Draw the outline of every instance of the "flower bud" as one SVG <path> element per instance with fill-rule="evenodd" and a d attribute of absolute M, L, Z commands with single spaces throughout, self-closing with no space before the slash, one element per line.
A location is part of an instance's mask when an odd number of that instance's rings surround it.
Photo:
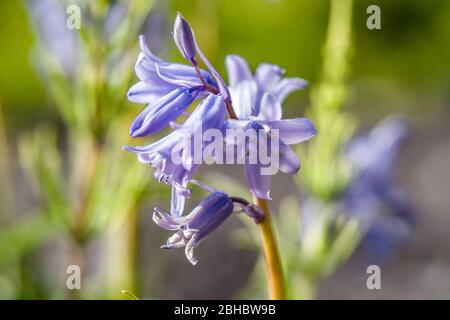
<path fill-rule="evenodd" d="M 174 40 L 183 57 L 188 60 L 194 65 L 197 65 L 196 56 L 196 47 L 194 37 L 192 30 L 186 20 L 182 16 L 182 15 L 178 13 L 174 24 L 173 35 Z"/>

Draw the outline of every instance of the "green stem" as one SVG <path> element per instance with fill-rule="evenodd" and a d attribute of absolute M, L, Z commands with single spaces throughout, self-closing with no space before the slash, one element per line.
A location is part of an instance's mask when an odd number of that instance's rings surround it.
<path fill-rule="evenodd" d="M 261 228 L 260 229 L 265 260 L 268 284 L 270 300 L 282 300 L 286 298 L 285 291 L 284 276 L 276 239 L 272 224 L 268 205 L 266 200 L 254 197 L 254 202 L 264 211 L 264 220 L 257 225 Z"/>

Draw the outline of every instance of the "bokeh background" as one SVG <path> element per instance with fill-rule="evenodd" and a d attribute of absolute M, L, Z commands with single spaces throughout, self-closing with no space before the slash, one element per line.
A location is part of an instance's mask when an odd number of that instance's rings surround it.
<path fill-rule="evenodd" d="M 406 191 L 414 208 L 416 224 L 412 236 L 382 264 L 382 290 L 368 290 L 366 286 L 366 265 L 356 258 L 358 252 L 332 275 L 320 281 L 316 298 L 335 299 L 399 299 L 450 298 L 450 171 L 448 167 L 450 160 L 450 2 L 445 0 L 383 0 L 375 1 L 355 0 L 353 4 L 352 39 L 346 83 L 348 94 L 343 107 L 357 120 L 359 130 L 370 127 L 388 115 L 399 115 L 407 118 L 412 128 L 411 137 L 402 152 L 395 171 L 398 182 Z M 73 261 L 72 243 L 63 232 L 35 219 L 43 200 L 35 191 L 25 170 L 19 145 L 23 135 L 51 125 L 57 138 L 57 150 L 67 158 L 67 129 L 49 92 L 49 83 L 38 72 L 40 61 L 33 56 L 37 40 L 37 23 L 50 17 L 44 14 L 31 22 L 29 11 L 32 1 L 0 1 L 0 298 L 45 299 L 73 297 L 65 290 L 66 266 Z M 148 185 L 144 192 L 135 197 L 136 214 L 124 217 L 126 229 L 121 226 L 98 234 L 84 248 L 82 294 L 84 298 L 121 298 L 120 289 L 127 289 L 143 298 L 159 298 L 224 299 L 259 296 L 247 292 L 259 253 L 239 243 L 238 231 L 245 227 L 240 219 L 232 218 L 197 249 L 200 264 L 194 268 L 185 259 L 181 251 L 163 251 L 158 248 L 169 235 L 151 222 L 151 215 L 154 205 L 168 206 L 169 195 L 163 186 L 153 186 L 150 167 L 138 172 Z M 142 30 L 147 35 L 150 48 L 169 60 L 182 61 L 169 35 L 176 12 L 181 12 L 196 32 L 199 44 L 220 72 L 225 73 L 224 58 L 228 53 L 243 55 L 254 69 L 262 61 L 277 64 L 285 68 L 288 76 L 300 76 L 310 81 L 310 88 L 290 96 L 285 104 L 286 114 L 300 117 L 309 105 L 311 90 L 320 79 L 330 6 L 330 2 L 323 0 L 169 0 L 154 2 Z M 284 198 L 291 196 L 301 199 L 292 178 L 280 174 L 274 181 L 272 209 L 277 212 Z M 226 184 L 244 184 L 240 167 L 207 169 L 205 175 L 210 171 L 220 171 Z M 367 6 L 375 3 L 381 7 L 381 30 L 366 29 Z M 120 104 L 125 122 L 129 123 L 142 106 L 125 103 Z M 122 141 L 129 143 L 127 127 L 119 126 Z M 116 155 L 131 163 L 135 158 L 119 151 Z M 126 98 L 127 86 L 115 90 L 117 95 Z M 135 47 L 130 54 L 131 69 L 138 52 Z M 125 257 L 132 260 L 125 271 L 121 262 Z M 208 178 L 211 183 L 220 183 L 220 178 Z M 113 188 L 106 199 L 116 197 Z M 134 74 L 128 83 L 137 81 Z"/>

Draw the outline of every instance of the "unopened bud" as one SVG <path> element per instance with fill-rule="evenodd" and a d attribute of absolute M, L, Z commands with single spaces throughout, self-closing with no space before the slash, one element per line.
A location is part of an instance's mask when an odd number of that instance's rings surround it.
<path fill-rule="evenodd" d="M 182 15 L 178 13 L 174 24 L 173 35 L 174 40 L 183 57 L 188 60 L 194 65 L 197 65 L 196 58 L 196 47 L 194 37 L 192 30 L 186 20 L 182 16 Z"/>

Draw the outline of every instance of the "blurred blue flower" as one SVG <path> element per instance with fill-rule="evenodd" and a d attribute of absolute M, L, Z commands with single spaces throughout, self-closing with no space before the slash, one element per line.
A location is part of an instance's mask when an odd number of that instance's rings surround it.
<path fill-rule="evenodd" d="M 270 146 L 270 139 L 275 138 L 279 139 L 279 169 L 288 174 L 296 174 L 300 168 L 300 161 L 289 145 L 304 142 L 315 136 L 317 132 L 312 121 L 306 118 L 282 119 L 282 109 L 281 105 L 284 100 L 291 92 L 304 88 L 307 84 L 305 80 L 298 78 L 283 78 L 284 70 L 275 65 L 263 63 L 257 67 L 255 76 L 253 76 L 247 63 L 242 57 L 235 55 L 229 55 L 226 59 L 226 65 L 228 73 L 231 97 L 236 115 L 239 119 L 229 119 L 226 123 L 226 128 L 235 129 L 252 129 L 267 133 L 263 140 L 252 143 L 240 149 L 247 155 L 249 148 L 263 148 L 264 153 Z M 244 165 L 244 171 L 250 190 L 257 198 L 270 199 L 271 175 L 261 175 L 262 163 L 250 164 L 247 160 Z M 279 137 L 273 137 L 272 129 L 278 130 Z"/>
<path fill-rule="evenodd" d="M 352 177 L 346 189 L 333 200 L 325 200 L 309 197 L 302 202 L 300 233 L 301 240 L 309 233 L 319 230 L 323 230 L 321 213 L 331 213 L 335 223 L 340 214 L 357 220 L 363 237 L 360 246 L 360 257 L 367 263 L 381 263 L 392 255 L 404 242 L 410 235 L 414 226 L 413 211 L 409 200 L 401 188 L 397 186 L 394 180 L 395 163 L 402 147 L 409 135 L 408 127 L 405 121 L 395 118 L 387 118 L 377 125 L 369 132 L 355 137 L 347 146 L 345 153 L 353 169 Z M 333 229 L 337 226 L 333 223 L 329 225 Z"/>
<path fill-rule="evenodd" d="M 71 75 L 77 70 L 80 57 L 80 45 L 76 30 L 71 30 L 66 27 L 66 21 L 67 17 L 64 6 L 60 1 L 54 0 L 25 1 L 29 14 L 37 32 L 36 33 L 43 45 L 50 53 L 54 55 L 66 74 Z"/>
<path fill-rule="evenodd" d="M 374 127 L 371 131 L 355 138 L 349 145 L 347 149 L 347 155 L 354 169 L 353 178 L 342 200 L 343 210 L 360 221 L 367 234 L 363 242 L 370 249 L 372 258 L 378 260 L 386 257 L 409 236 L 414 225 L 413 211 L 409 200 L 402 189 L 394 182 L 394 170 L 396 161 L 402 147 L 409 136 L 408 126 L 405 121 L 397 118 L 387 118 Z"/>

